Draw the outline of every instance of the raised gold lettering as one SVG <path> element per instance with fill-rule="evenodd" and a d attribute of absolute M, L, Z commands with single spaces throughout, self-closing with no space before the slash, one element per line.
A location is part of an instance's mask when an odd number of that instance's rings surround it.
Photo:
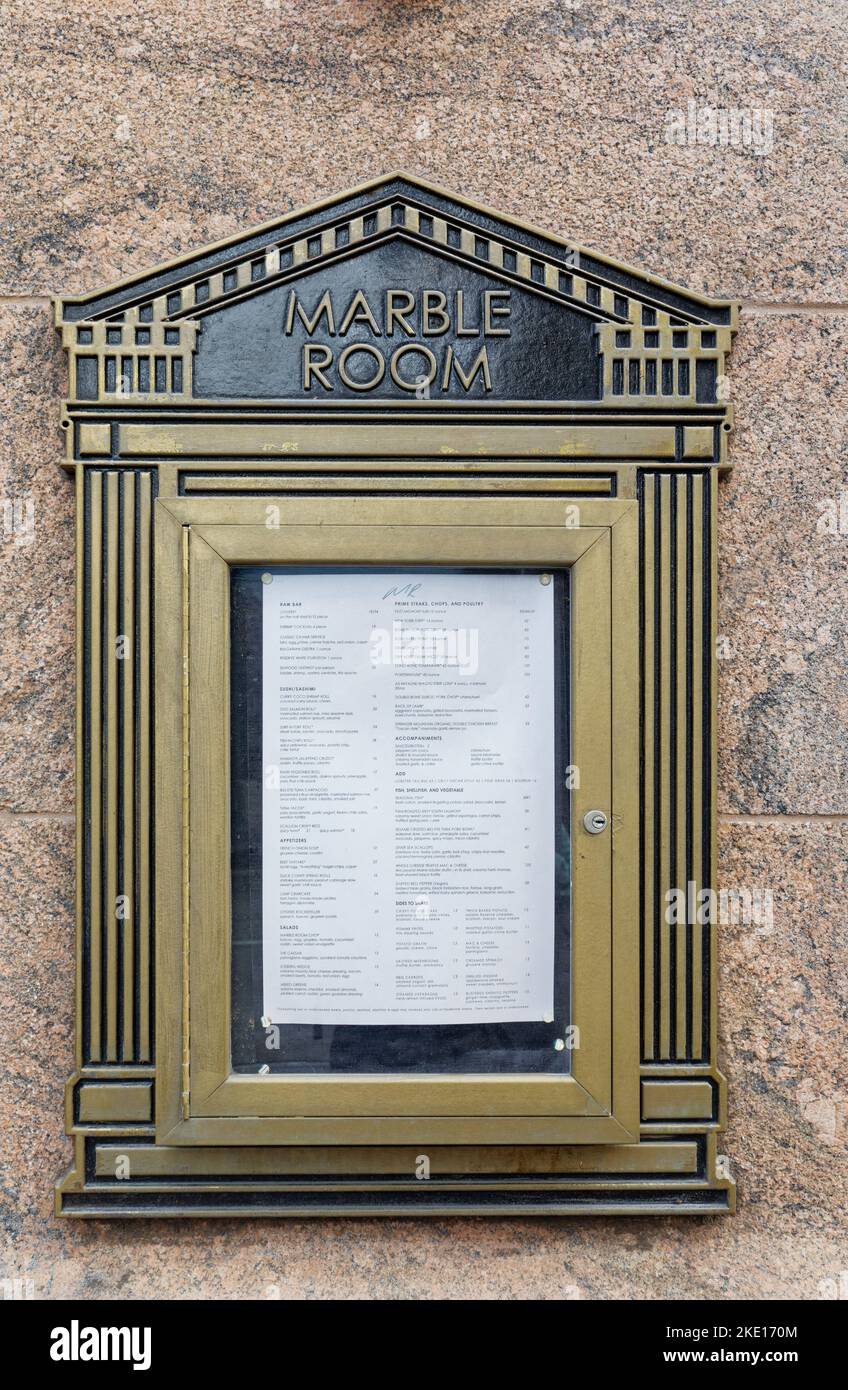
<path fill-rule="evenodd" d="M 377 386 L 382 380 L 385 373 L 385 361 L 381 353 L 371 345 L 359 343 L 352 343 L 344 349 L 339 359 L 338 369 L 342 381 L 351 389 L 358 391 L 368 391 Z M 346 370 L 346 365 L 351 356 L 358 352 L 364 352 L 371 356 L 377 362 L 375 374 L 370 380 L 363 382 L 358 381 L 351 377 Z"/>
<path fill-rule="evenodd" d="M 478 336 L 480 331 L 478 327 L 470 326 L 466 326 L 464 322 L 464 293 L 461 289 L 456 291 L 456 332 L 457 336 Z"/>
<path fill-rule="evenodd" d="M 381 336 L 381 331 L 371 309 L 364 291 L 358 290 L 352 298 L 339 329 L 339 335 L 344 336 L 352 324 L 359 322 L 366 322 L 375 336 Z"/>
<path fill-rule="evenodd" d="M 485 344 L 480 350 L 467 375 L 459 361 L 456 357 L 452 346 L 448 346 L 442 380 L 442 391 L 448 391 L 450 384 L 451 373 L 454 369 L 463 388 L 467 392 L 470 388 L 478 372 L 481 372 L 485 389 L 491 392 L 492 386 L 487 351 Z"/>
<path fill-rule="evenodd" d="M 414 336 L 414 329 L 404 316 L 415 311 L 415 298 L 413 294 L 406 290 L 388 289 L 386 293 L 386 311 L 385 326 L 386 336 L 392 337 L 394 324 L 396 319 L 402 330 L 410 337 Z M 396 306 L 395 300 L 403 301 L 401 307 Z"/>
<path fill-rule="evenodd" d="M 430 385 L 435 379 L 437 372 L 437 363 L 434 353 L 427 347 L 420 344 L 407 344 L 396 349 L 392 356 L 390 363 L 391 377 L 398 386 L 405 390 L 413 392 L 420 387 Z M 420 373 L 415 380 L 409 381 L 401 377 L 399 371 L 399 364 L 405 354 L 416 354 L 424 357 L 429 365 L 429 372 L 424 378 Z"/>
<path fill-rule="evenodd" d="M 327 330 L 330 335 L 335 335 L 334 319 L 331 295 L 329 290 L 324 292 L 311 318 L 307 314 L 295 291 L 291 290 L 289 299 L 285 333 L 289 336 L 293 331 L 295 311 L 297 312 L 308 334 L 312 336 L 322 317 L 326 314 L 327 322 Z"/>
<path fill-rule="evenodd" d="M 511 291 L 484 291 L 484 334 L 488 336 L 510 336 L 511 330 L 507 328 L 498 328 L 493 326 L 492 319 L 497 316 L 508 317 L 512 311 L 509 302 L 511 298 Z M 500 298 L 507 301 L 506 305 L 496 303 Z"/>
<path fill-rule="evenodd" d="M 332 384 L 323 373 L 322 368 L 332 366 L 333 354 L 328 345 L 320 344 L 306 344 L 303 350 L 303 389 L 309 389 L 312 383 L 313 375 L 328 392 L 333 389 Z"/>
<path fill-rule="evenodd" d="M 423 332 L 425 336 L 439 336 L 448 331 L 450 327 L 450 318 L 445 311 L 446 305 L 446 297 L 443 292 L 431 290 L 423 290 Z M 440 326 L 433 326 L 433 318 L 438 320 Z"/>

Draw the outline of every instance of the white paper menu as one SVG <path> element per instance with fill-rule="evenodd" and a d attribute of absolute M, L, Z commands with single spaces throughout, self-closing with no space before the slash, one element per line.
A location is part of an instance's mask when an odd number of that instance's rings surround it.
<path fill-rule="evenodd" d="M 552 1020 L 554 961 L 554 585 L 538 574 L 375 571 L 267 574 L 263 586 L 263 949 L 264 1013 L 275 1023 L 386 1025 L 514 1022 Z"/>

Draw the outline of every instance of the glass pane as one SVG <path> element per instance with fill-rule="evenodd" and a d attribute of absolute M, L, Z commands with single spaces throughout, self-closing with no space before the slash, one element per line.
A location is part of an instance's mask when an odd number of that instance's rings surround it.
<path fill-rule="evenodd" d="M 320 1073 L 566 1073 L 569 1069 L 570 890 L 568 712 L 568 572 L 468 569 L 233 569 L 231 573 L 232 1065 L 236 1072 Z"/>

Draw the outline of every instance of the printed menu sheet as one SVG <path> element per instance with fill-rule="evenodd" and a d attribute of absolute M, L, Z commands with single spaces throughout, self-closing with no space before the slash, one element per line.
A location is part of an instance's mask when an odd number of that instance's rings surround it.
<path fill-rule="evenodd" d="M 536 1021 L 553 1019 L 554 933 L 554 586 L 550 575 L 482 572 L 294 572 L 263 576 L 263 962 L 265 1014 L 273 1023 L 415 1025 Z"/>

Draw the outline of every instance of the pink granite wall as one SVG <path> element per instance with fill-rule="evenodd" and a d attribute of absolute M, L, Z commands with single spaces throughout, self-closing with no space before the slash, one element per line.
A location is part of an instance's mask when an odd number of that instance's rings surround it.
<path fill-rule="evenodd" d="M 80 0 L 12 0 L 4 6 L 10 55 L 0 74 L 4 123 L 0 177 L 6 234 L 0 253 L 0 497 L 33 501 L 35 528 L 30 545 L 2 533 L 0 812 L 0 1090 L 2 1113 L 0 1276 L 31 1278 L 36 1297 L 247 1297 L 277 1286 L 283 1296 L 402 1298 L 654 1298 L 846 1296 L 846 927 L 848 570 L 846 152 L 844 3 L 724 0 L 455 0 L 238 0 L 176 6 L 157 0 L 95 7 Z M 739 1186 L 739 1215 L 723 1219 L 377 1222 L 74 1223 L 53 1218 L 51 1185 L 70 1155 L 62 1130 L 62 1086 L 72 1064 L 73 950 L 73 487 L 59 467 L 58 407 L 66 385 L 48 296 L 92 288 L 398 166 L 702 291 L 740 298 L 745 305 L 730 380 L 738 421 L 720 515 L 722 663 L 719 717 L 721 885 L 773 891 L 773 931 L 722 928 L 722 1061 L 731 1085 L 731 1125 L 722 1143 Z M 668 112 L 695 104 L 754 113 L 758 147 L 668 143 Z M 828 529 L 826 508 L 842 501 L 842 530 Z"/>

